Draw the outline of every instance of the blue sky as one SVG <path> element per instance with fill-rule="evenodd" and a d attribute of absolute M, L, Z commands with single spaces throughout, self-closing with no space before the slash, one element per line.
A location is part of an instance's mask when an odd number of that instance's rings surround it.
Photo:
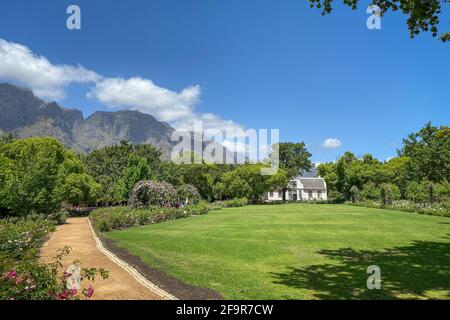
<path fill-rule="evenodd" d="M 363 2 L 357 12 L 338 4 L 333 14 L 323 17 L 318 9 L 310 9 L 305 0 L 240 0 L 131 0 L 125 1 L 85 0 L 32 1 L 16 0 L 3 3 L 0 13 L 0 39 L 27 47 L 37 60 L 42 56 L 53 66 L 68 65 L 76 69 L 78 65 L 102 77 L 114 80 L 87 97 L 92 88 L 92 80 L 70 81 L 60 89 L 65 93 L 55 98 L 62 106 L 80 108 L 86 116 L 97 110 L 112 110 L 116 107 L 127 108 L 134 101 L 125 90 L 136 84 L 144 91 L 152 84 L 154 103 L 150 105 L 144 103 L 143 110 L 154 110 L 157 117 L 173 123 L 181 120 L 170 113 L 172 109 L 193 116 L 211 113 L 215 125 L 227 120 L 246 128 L 279 128 L 282 141 L 306 141 L 315 161 L 331 161 L 348 149 L 359 155 L 370 153 L 381 159 L 392 157 L 406 135 L 421 128 L 428 120 L 438 125 L 447 125 L 450 117 L 450 44 L 442 44 L 427 33 L 410 40 L 404 15 L 392 12 L 382 18 L 382 30 L 369 30 L 366 26 L 368 2 Z M 71 4 L 78 4 L 82 11 L 82 30 L 70 31 L 66 28 L 66 7 Z M 11 71 L 6 75 L 0 73 L 0 80 L 29 85 L 21 76 L 11 75 Z M 339 148 L 332 149 L 321 146 L 328 137 L 338 139 L 343 145 Z M 111 87 L 126 86 L 114 96 L 107 96 Z M 448 10 L 442 16 L 441 21 L 450 21 Z M 132 84 L 125 82 L 131 78 L 139 79 Z M 153 104 L 162 101 L 163 110 Z"/>

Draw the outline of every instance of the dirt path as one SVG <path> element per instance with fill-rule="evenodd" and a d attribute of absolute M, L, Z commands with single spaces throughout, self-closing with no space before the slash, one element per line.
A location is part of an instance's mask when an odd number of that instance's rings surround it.
<path fill-rule="evenodd" d="M 63 261 L 65 270 L 75 260 L 80 260 L 83 267 L 91 268 L 89 267 L 103 268 L 109 271 L 109 278 L 106 280 L 97 279 L 93 285 L 95 291 L 92 299 L 101 300 L 159 300 L 163 298 L 141 284 L 125 270 L 112 261 L 98 249 L 90 228 L 89 223 L 87 218 L 70 218 L 65 225 L 59 226 L 56 231 L 52 234 L 50 240 L 45 243 L 41 252 L 41 260 L 48 263 L 56 255 L 57 251 L 67 245 L 72 248 L 70 255 Z"/>

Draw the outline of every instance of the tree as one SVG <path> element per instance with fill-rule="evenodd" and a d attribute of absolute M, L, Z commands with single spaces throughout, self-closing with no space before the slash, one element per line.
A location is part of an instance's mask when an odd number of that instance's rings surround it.
<path fill-rule="evenodd" d="M 161 152 L 151 144 L 139 145 L 130 144 L 124 140 L 118 145 L 110 146 L 95 150 L 89 154 L 81 157 L 83 161 L 87 171 L 96 181 L 102 185 L 101 196 L 101 201 L 108 202 L 119 202 L 123 200 L 121 196 L 125 186 L 119 186 L 117 183 L 121 178 L 128 164 L 129 159 L 131 155 L 146 159 L 150 171 L 159 179 L 163 174 L 163 169 L 160 158 Z"/>
<path fill-rule="evenodd" d="M 419 183 L 420 182 L 413 181 L 408 184 L 406 190 L 406 198 L 414 202 L 422 202 L 426 201 L 427 197 L 427 184 L 429 183 L 425 182 Z"/>
<path fill-rule="evenodd" d="M 450 148 L 450 128 L 446 126 L 436 127 L 428 122 L 419 132 L 409 134 L 407 138 L 403 139 L 403 148 L 398 151 L 400 156 L 409 158 L 407 171 L 409 171 L 412 179 L 419 182 L 425 179 L 434 182 L 439 182 L 445 179 L 450 180 Z"/>
<path fill-rule="evenodd" d="M 120 202 L 127 201 L 133 188 L 139 181 L 146 180 L 151 180 L 155 179 L 154 175 L 151 173 L 150 168 L 148 164 L 148 160 L 135 154 L 131 154 L 128 159 L 128 163 L 116 185 L 114 190 L 115 198 Z"/>
<path fill-rule="evenodd" d="M 361 193 L 361 197 L 366 200 L 376 200 L 380 199 L 381 195 L 380 190 L 373 182 L 369 182 L 364 185 L 362 190 Z"/>
<path fill-rule="evenodd" d="M 305 143 L 301 142 L 302 143 L 285 142 L 287 143 L 281 143 L 278 145 L 279 149 L 279 154 L 280 168 L 283 169 L 289 181 L 290 180 L 301 173 L 301 171 L 310 171 L 312 167 L 311 159 L 311 153 L 308 152 L 306 148 Z M 285 201 L 286 193 L 288 189 L 288 185 L 281 186 L 283 193 L 283 201 Z"/>
<path fill-rule="evenodd" d="M 258 202 L 262 200 L 264 193 L 274 189 L 286 186 L 289 180 L 284 170 L 279 170 L 277 174 L 269 176 L 265 175 L 261 175 L 262 164 L 247 164 L 239 166 L 234 170 L 223 175 L 221 183 L 224 185 L 225 196 L 231 198 L 236 198 L 245 197 L 254 202 Z"/>
<path fill-rule="evenodd" d="M 0 144 L 0 179 L 4 180 L 0 186 L 1 206 L 11 214 L 18 215 L 25 215 L 33 213 L 40 213 L 47 214 L 58 210 L 62 201 L 69 201 L 72 197 L 71 193 L 63 188 L 68 185 L 72 191 L 74 183 L 69 183 L 68 178 L 72 181 L 76 179 L 87 180 L 90 186 L 92 181 L 87 176 L 82 163 L 75 154 L 65 149 L 60 142 L 52 138 L 29 138 L 15 140 L 10 143 Z M 87 198 L 92 195 L 84 194 Z"/>
<path fill-rule="evenodd" d="M 390 10 L 395 11 L 399 10 L 403 13 L 408 16 L 407 23 L 409 31 L 410 37 L 413 38 L 421 32 L 431 32 L 433 37 L 438 35 L 439 16 L 441 13 L 443 5 L 450 2 L 449 0 L 372 0 L 372 4 L 378 6 L 380 9 L 380 14 L 383 15 Z M 309 0 L 311 8 L 312 7 L 322 8 L 322 15 L 328 14 L 332 12 L 332 4 L 333 0 Z M 355 10 L 357 9 L 359 0 L 343 0 L 343 3 Z M 445 32 L 440 35 L 440 40 L 444 42 L 450 39 L 450 32 Z"/>
<path fill-rule="evenodd" d="M 97 200 L 101 189 L 101 185 L 95 182 L 93 178 L 89 175 L 85 173 L 77 174 L 79 173 L 71 173 L 58 185 L 57 189 L 60 197 L 69 203 L 75 205 L 84 204 L 94 204 Z"/>
<path fill-rule="evenodd" d="M 399 187 L 401 193 L 401 197 L 405 198 L 407 184 L 410 179 L 410 173 L 408 169 L 409 167 L 409 161 L 410 161 L 409 157 L 396 157 L 386 162 L 382 167 L 382 171 L 386 181 L 390 181 Z"/>

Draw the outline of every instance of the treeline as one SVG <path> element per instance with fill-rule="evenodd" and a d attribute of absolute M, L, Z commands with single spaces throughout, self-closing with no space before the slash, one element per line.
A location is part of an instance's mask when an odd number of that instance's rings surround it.
<path fill-rule="evenodd" d="M 177 164 L 160 160 L 160 151 L 151 145 L 134 145 L 123 141 L 118 145 L 103 148 L 81 157 L 89 174 L 102 186 L 101 195 L 98 201 L 110 204 L 123 203 L 127 202 L 131 191 L 138 182 L 144 180 L 151 180 L 167 182 L 176 187 L 186 184 L 195 186 L 203 199 L 209 201 L 237 198 L 247 198 L 252 201 L 259 201 L 265 192 L 273 188 L 281 187 L 287 184 L 288 178 L 284 170 L 280 170 L 275 176 L 264 176 L 259 173 L 264 164 L 248 164 L 240 165 L 218 164 Z"/>
<path fill-rule="evenodd" d="M 254 202 L 260 201 L 265 192 L 274 188 L 284 187 L 289 180 L 285 171 L 281 170 L 274 176 L 264 176 L 259 173 L 264 164 L 225 165 L 217 164 L 176 164 L 160 160 L 160 151 L 152 145 L 135 145 L 123 141 L 118 145 L 103 148 L 86 155 L 78 155 L 67 149 L 58 141 L 52 138 L 38 138 L 16 139 L 10 134 L 0 139 L 0 215 L 7 216 L 13 215 L 46 214 L 57 212 L 63 203 L 74 205 L 108 205 L 127 204 L 132 191 L 138 182 L 146 180 L 166 182 L 178 189 L 185 185 L 192 185 L 197 189 L 203 199 L 209 201 L 244 198 Z"/>
<path fill-rule="evenodd" d="M 368 200 L 380 202 L 381 206 L 391 204 L 396 200 L 408 200 L 415 203 L 432 203 L 439 202 L 448 204 L 450 197 L 450 128 L 446 126 L 436 127 L 429 122 L 419 132 L 410 134 L 404 139 L 402 148 L 398 150 L 398 156 L 385 162 L 379 161 L 368 153 L 361 158 L 357 158 L 353 153 L 347 152 L 335 162 L 318 165 L 318 172 L 326 180 L 329 192 L 331 198 L 355 202 Z"/>

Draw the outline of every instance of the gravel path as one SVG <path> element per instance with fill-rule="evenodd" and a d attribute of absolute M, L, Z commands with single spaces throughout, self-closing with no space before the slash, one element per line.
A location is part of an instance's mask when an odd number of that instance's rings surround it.
<path fill-rule="evenodd" d="M 75 260 L 80 260 L 83 267 L 91 268 L 89 267 L 103 268 L 109 271 L 109 278 L 106 280 L 97 279 L 93 285 L 95 292 L 91 299 L 100 300 L 160 300 L 164 298 L 142 285 L 124 269 L 113 262 L 106 256 L 98 250 L 88 222 L 88 218 L 70 218 L 65 225 L 59 226 L 48 241 L 44 245 L 41 252 L 41 260 L 44 262 L 50 262 L 57 252 L 57 250 L 62 248 L 67 245 L 72 248 L 70 255 L 63 260 L 64 268 L 67 268 Z"/>

